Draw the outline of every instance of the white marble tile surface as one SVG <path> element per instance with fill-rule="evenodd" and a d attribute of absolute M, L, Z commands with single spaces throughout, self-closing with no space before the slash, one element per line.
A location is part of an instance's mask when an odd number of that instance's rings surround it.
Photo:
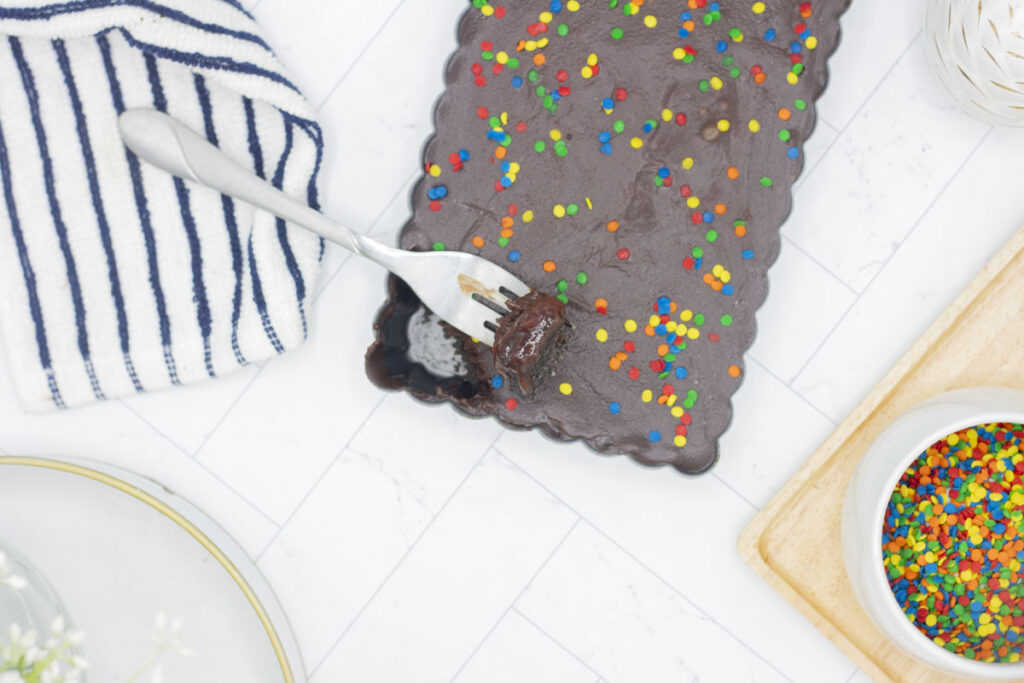
<path fill-rule="evenodd" d="M 599 679 L 597 674 L 550 636 L 540 630 L 525 616 L 513 609 L 506 614 L 455 678 L 455 683 L 521 683 L 527 681 L 534 683 L 596 683 Z"/>
<path fill-rule="evenodd" d="M 886 0 L 855 0 L 840 20 L 841 36 L 839 46 L 829 62 L 830 86 L 841 82 L 841 87 L 829 87 L 819 102 L 818 109 L 820 114 L 833 125 L 841 129 L 848 124 L 916 36 L 922 31 L 924 22 L 924 5 L 918 2 L 894 3 Z"/>
<path fill-rule="evenodd" d="M 190 455 L 194 455 L 214 432 L 242 394 L 260 372 L 260 367 L 252 365 L 227 374 L 216 383 L 185 386 L 175 390 L 157 391 L 124 398 L 121 403 Z M 201 411 L 195 410 L 197 400 L 208 409 Z"/>
<path fill-rule="evenodd" d="M 320 666 L 315 667 L 313 682 L 355 681 L 387 683 L 393 681 L 449 681 L 462 667 L 488 632 L 502 619 L 533 576 L 541 569 L 579 519 L 575 514 L 501 456 L 492 452 L 482 461 L 379 590 Z"/>
<path fill-rule="evenodd" d="M 273 359 L 245 391 L 220 426 L 195 457 L 198 461 L 220 476 L 233 482 L 239 491 L 279 523 L 284 521 L 384 397 L 365 377 L 362 354 L 353 350 L 366 348 L 372 340 L 372 323 L 383 289 L 384 274 L 377 265 L 362 259 L 352 259 L 317 301 L 314 323 L 317 331 L 307 343 L 289 355 Z"/>
<path fill-rule="evenodd" d="M 713 473 L 756 506 L 764 505 L 835 428 L 836 424 L 811 403 L 793 391 L 778 378 L 755 361 L 746 363 L 744 382 L 733 398 L 733 421 L 720 443 L 720 461 Z"/>
<path fill-rule="evenodd" d="M 974 150 L 989 128 L 964 115 L 927 70 L 921 37 L 917 38 L 895 65 L 799 189 L 799 200 L 782 231 L 786 235 L 853 289 L 862 292 Z"/>
<path fill-rule="evenodd" d="M 990 130 L 959 114 L 926 69 L 921 48 L 922 4 L 857 0 L 842 20 L 843 40 L 830 65 L 830 85 L 818 106 L 818 126 L 804 149 L 805 162 L 767 304 L 758 315 L 760 334 L 749 356 L 745 381 L 734 398 L 735 420 L 721 441 L 719 466 L 696 480 L 549 442 L 535 434 L 506 432 L 491 420 L 476 421 L 373 388 L 364 376 L 362 359 L 384 288 L 380 269 L 328 247 L 313 312 L 310 341 L 295 353 L 214 383 L 55 415 L 24 415 L 0 370 L 0 453 L 64 455 L 105 461 L 152 476 L 205 510 L 256 557 L 288 613 L 314 681 L 408 681 L 610 683 L 700 680 L 862 683 L 868 678 L 742 562 L 735 546 L 740 531 L 1024 220 L 1017 168 L 1024 155 L 1024 131 Z M 408 192 L 416 177 L 457 22 L 467 0 L 384 0 L 374 4 L 318 0 L 242 0 L 264 23 L 274 47 L 318 106 L 328 145 L 320 192 L 330 215 L 389 243 L 409 215 Z"/>
<path fill-rule="evenodd" d="M 649 681 L 786 681 L 785 677 L 632 558 L 587 524 L 578 525 L 517 602 L 515 608 L 607 679 L 624 683 L 645 683 Z"/>
<path fill-rule="evenodd" d="M 402 11 L 396 14 L 362 55 L 357 69 L 351 69 L 319 110 L 327 141 L 333 148 L 329 175 L 332 192 L 324 196 L 324 204 L 331 214 L 351 225 L 369 224 L 380 211 L 367 209 L 385 206 L 401 187 L 420 167 L 422 147 L 432 130 L 433 105 L 443 89 L 444 65 L 456 46 L 454 25 L 467 4 L 461 0 L 406 0 Z M 263 0 L 285 4 L 283 0 Z"/>
<path fill-rule="evenodd" d="M 301 641 L 305 658 L 312 663 L 320 660 L 468 475 L 501 429 L 492 421 L 473 421 L 459 418 L 450 408 L 425 406 L 402 394 L 388 396 L 313 490 L 260 559 L 259 566 L 274 583 Z M 373 547 L 373 553 L 353 553 L 350 549 Z M 324 588 L 310 592 L 310 585 Z M 438 457 L 423 457 L 426 452 Z"/>
<path fill-rule="evenodd" d="M 823 118 L 819 112 L 817 122 L 812 134 L 805 143 L 802 151 L 804 158 L 804 164 L 800 174 L 794 184 L 794 191 L 796 191 L 804 180 L 809 177 L 839 136 L 839 132 L 836 127 Z M 794 201 L 800 201 L 798 193 Z"/>
<path fill-rule="evenodd" d="M 319 106 L 353 67 L 365 50 L 373 43 L 376 36 L 389 22 L 404 0 L 376 0 L 374 12 L 338 11 L 338 0 L 306 0 L 302 2 L 281 2 L 272 0 L 259 3 L 252 12 L 264 28 L 269 42 L 280 59 L 295 79 L 295 83 L 315 106 Z"/>
<path fill-rule="evenodd" d="M 1024 153 L 1024 136 L 1019 131 L 993 130 L 927 213 L 791 386 L 835 420 L 840 420 L 883 376 L 1007 240 L 1024 222 L 1024 208 L 1017 193 L 1006 191 L 1006 159 Z"/>
<path fill-rule="evenodd" d="M 791 241 L 783 239 L 779 258 L 769 272 L 768 298 L 757 314 L 757 336 L 748 353 L 785 382 L 791 381 L 802 368 L 808 358 L 821 344 L 857 298 L 855 293 Z"/>
<path fill-rule="evenodd" d="M 505 432 L 494 446 L 594 526 L 603 532 L 676 591 L 788 676 L 801 679 L 840 682 L 850 674 L 853 665 L 823 636 L 808 623 L 793 618 L 795 611 L 757 577 L 738 555 L 735 539 L 757 509 L 728 487 L 721 476 L 686 478 L 670 469 L 647 469 L 623 458 L 599 458 L 582 446 L 540 442 L 528 433 Z M 750 614 L 773 614 L 773 619 L 751 619 Z M 786 628 L 779 628 L 779 619 L 785 619 Z M 568 587 L 575 577 L 564 577 Z M 728 586 L 728 590 L 714 590 L 719 586 Z"/>

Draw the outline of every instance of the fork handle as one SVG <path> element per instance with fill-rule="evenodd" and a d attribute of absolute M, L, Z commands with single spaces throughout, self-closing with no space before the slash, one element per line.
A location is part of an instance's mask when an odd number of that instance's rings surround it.
<path fill-rule="evenodd" d="M 160 111 L 145 109 L 132 109 L 121 114 L 118 122 L 122 138 L 129 149 L 144 160 L 176 176 L 196 182 L 248 203 L 313 232 L 354 252 L 367 257 L 392 271 L 399 269 L 402 252 L 357 234 L 350 229 L 329 219 L 319 212 L 286 194 L 239 164 L 204 138 L 174 118 Z"/>

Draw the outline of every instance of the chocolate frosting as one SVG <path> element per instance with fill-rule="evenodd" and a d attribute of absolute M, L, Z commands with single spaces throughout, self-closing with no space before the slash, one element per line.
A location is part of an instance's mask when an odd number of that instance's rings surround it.
<path fill-rule="evenodd" d="M 648 1 L 632 17 L 607 2 L 584 1 L 572 12 L 567 2 L 520 0 L 486 16 L 480 8 L 469 8 L 459 25 L 459 47 L 447 65 L 447 88 L 435 110 L 436 131 L 423 153 L 427 172 L 412 193 L 414 216 L 401 232 L 400 246 L 414 250 L 443 248 L 476 253 L 502 265 L 542 293 L 563 296 L 573 335 L 554 334 L 546 327 L 543 341 L 557 338 L 559 352 L 550 358 L 516 340 L 530 338 L 528 316 L 505 328 L 495 352 L 444 326 L 468 370 L 462 377 L 439 377 L 409 358 L 408 322 L 421 303 L 402 281 L 390 277 L 387 302 L 375 322 L 376 340 L 367 353 L 367 373 L 381 387 L 403 389 L 426 401 L 449 401 L 470 416 L 493 415 L 510 427 L 538 429 L 557 440 L 581 439 L 598 452 L 626 454 L 644 464 L 669 464 L 691 475 L 709 469 L 718 457 L 717 440 L 731 420 L 730 397 L 743 379 L 743 354 L 755 336 L 755 313 L 767 294 L 767 270 L 779 252 L 779 228 L 790 209 L 790 187 L 803 166 L 802 144 L 814 127 L 814 103 L 827 80 L 826 61 L 838 41 L 838 20 L 849 0 L 781 1 L 755 13 L 750 2 L 689 3 L 692 11 Z"/>

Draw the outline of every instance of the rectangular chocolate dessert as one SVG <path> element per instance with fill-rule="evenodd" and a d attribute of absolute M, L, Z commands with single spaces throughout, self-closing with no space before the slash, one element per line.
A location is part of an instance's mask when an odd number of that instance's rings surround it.
<path fill-rule="evenodd" d="M 626 454 L 644 464 L 670 464 L 686 474 L 706 471 L 718 458 L 717 440 L 731 421 L 730 397 L 743 379 L 743 355 L 755 336 L 755 313 L 767 294 L 766 273 L 779 251 L 779 229 L 790 209 L 790 188 L 803 166 L 801 147 L 814 126 L 814 104 L 827 80 L 826 61 L 839 39 L 838 20 L 849 0 L 719 1 L 522 0 L 502 5 L 475 0 L 459 26 L 460 46 L 447 66 L 447 89 L 436 107 L 436 132 L 424 150 L 424 176 L 413 192 L 414 216 L 401 233 L 401 247 L 414 250 L 447 249 L 479 254 L 507 268 L 538 292 L 512 306 L 493 351 L 424 314 L 410 289 L 394 277 L 376 324 L 377 339 L 367 354 L 367 373 L 380 386 L 403 389 L 426 401 L 448 401 L 473 416 L 493 415 L 510 427 L 538 429 L 557 440 L 581 439 L 599 452 Z"/>

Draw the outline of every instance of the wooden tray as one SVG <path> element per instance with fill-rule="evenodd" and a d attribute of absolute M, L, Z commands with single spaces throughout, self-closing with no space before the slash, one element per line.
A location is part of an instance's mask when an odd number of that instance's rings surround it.
<path fill-rule="evenodd" d="M 1024 228 L 1017 233 L 798 472 L 745 529 L 739 540 L 740 555 L 766 580 L 876 681 L 936 682 L 954 680 L 899 652 L 872 624 L 855 599 L 842 564 L 839 533 L 843 494 L 860 458 L 882 429 L 900 414 L 926 398 L 951 389 L 975 385 L 1024 386 Z"/>

